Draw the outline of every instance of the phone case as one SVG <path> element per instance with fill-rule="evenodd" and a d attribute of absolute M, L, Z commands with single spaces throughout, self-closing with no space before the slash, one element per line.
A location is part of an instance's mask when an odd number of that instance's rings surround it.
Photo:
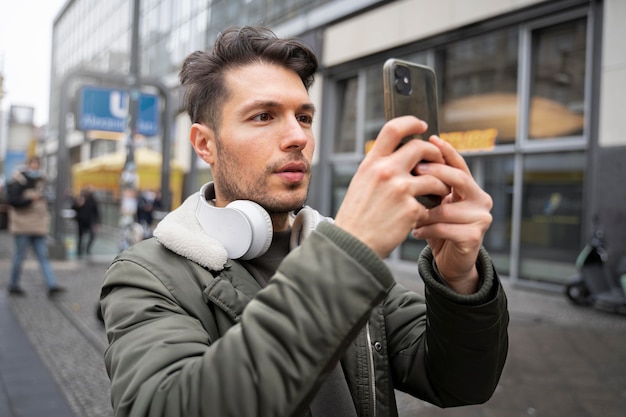
<path fill-rule="evenodd" d="M 393 58 L 386 61 L 383 68 L 384 96 L 386 119 L 389 120 L 396 117 L 407 115 L 414 115 L 428 124 L 427 132 L 414 136 L 427 141 L 430 136 L 439 134 L 437 85 L 435 72 L 429 67 Z M 437 195 L 426 195 L 416 197 L 419 202 L 429 209 L 441 204 L 441 197 Z M 402 143 L 414 138 L 410 137 L 403 139 Z"/>
<path fill-rule="evenodd" d="M 428 123 L 428 130 L 418 137 L 426 140 L 432 135 L 439 135 L 437 84 L 435 72 L 429 67 L 410 62 L 392 58 L 385 62 L 383 72 L 385 111 L 387 120 L 404 115 L 413 115 Z M 408 77 L 408 86 L 404 82 L 404 76 Z M 398 75 L 399 69 L 407 71 Z"/>

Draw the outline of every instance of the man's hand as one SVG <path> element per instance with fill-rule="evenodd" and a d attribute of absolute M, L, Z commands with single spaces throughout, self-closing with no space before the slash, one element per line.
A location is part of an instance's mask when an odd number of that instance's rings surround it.
<path fill-rule="evenodd" d="M 484 236 L 492 221 L 490 212 L 493 203 L 491 198 L 474 180 L 464 159 L 451 145 L 435 136 L 429 139 L 441 152 L 445 160 L 445 164 L 419 164 L 417 170 L 419 175 L 432 175 L 450 187 L 451 191 L 444 199 L 441 205 L 427 211 L 420 219 L 418 226 L 414 229 L 413 234 L 416 238 L 426 239 L 433 252 L 434 258 L 440 274 L 455 291 L 467 294 L 475 292 L 478 285 L 478 273 L 475 266 L 478 253 L 482 245 Z"/>
<path fill-rule="evenodd" d="M 440 274 L 453 289 L 460 293 L 473 293 L 478 285 L 478 274 L 475 264 L 484 236 L 492 221 L 490 211 L 492 207 L 491 197 L 479 187 L 473 178 L 464 159 L 451 145 L 435 136 L 428 141 L 412 140 L 397 149 L 403 137 L 426 132 L 426 124 L 413 116 L 404 116 L 389 121 L 381 130 L 372 148 L 360 165 L 352 180 L 334 223 L 362 241 L 383 258 L 404 241 L 412 229 L 415 238 L 426 239 L 431 248 Z M 444 197 L 440 206 L 428 210 L 416 200 L 414 196 L 434 194 Z"/>
<path fill-rule="evenodd" d="M 420 226 L 428 218 L 428 210 L 414 198 L 419 195 L 434 194 L 445 196 L 450 195 L 450 187 L 437 176 L 426 173 L 415 175 L 415 169 L 420 161 L 427 161 L 441 167 L 447 162 L 440 145 L 421 140 L 411 140 L 396 150 L 403 137 L 426 132 L 426 124 L 413 116 L 404 116 L 389 121 L 381 130 L 372 148 L 360 165 L 351 182 L 342 204 L 335 219 L 335 225 L 342 228 L 366 244 L 382 258 L 387 257 L 391 251 L 406 239 L 411 230 Z M 445 178 L 455 176 L 446 171 Z"/>

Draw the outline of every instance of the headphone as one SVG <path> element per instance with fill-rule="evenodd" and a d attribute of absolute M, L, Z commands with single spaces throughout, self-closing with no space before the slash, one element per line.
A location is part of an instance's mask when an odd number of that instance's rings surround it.
<path fill-rule="evenodd" d="M 200 188 L 200 196 L 196 211 L 196 218 L 206 234 L 220 242 L 225 247 L 229 258 L 247 260 L 256 258 L 264 254 L 269 248 L 272 242 L 273 230 L 271 219 L 266 210 L 257 203 L 247 200 L 236 200 L 231 202 L 223 208 L 215 207 L 211 202 L 215 197 L 215 188 L 213 182 L 209 182 Z M 294 214 L 290 242 L 290 248 L 295 248 L 316 228 L 319 223 L 324 221 L 332 223 L 332 218 L 325 217 L 310 207 L 304 206 Z"/>

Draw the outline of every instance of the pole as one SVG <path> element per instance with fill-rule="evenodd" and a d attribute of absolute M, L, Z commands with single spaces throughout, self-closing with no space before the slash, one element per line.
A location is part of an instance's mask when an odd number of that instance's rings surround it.
<path fill-rule="evenodd" d="M 130 84 L 128 113 L 126 127 L 126 148 L 127 156 L 120 180 L 121 195 L 119 224 L 122 235 L 120 239 L 120 250 L 124 250 L 130 245 L 143 238 L 143 233 L 140 237 L 133 227 L 137 211 L 138 201 L 137 195 L 138 191 L 138 177 L 135 160 L 135 140 L 138 129 L 138 107 L 141 91 L 141 85 L 139 63 L 139 24 L 140 0 L 133 0 L 133 19 L 132 24 L 129 77 Z"/>

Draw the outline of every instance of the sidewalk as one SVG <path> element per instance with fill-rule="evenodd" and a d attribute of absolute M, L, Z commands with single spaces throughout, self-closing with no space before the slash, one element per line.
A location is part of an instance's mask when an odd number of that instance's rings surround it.
<path fill-rule="evenodd" d="M 117 252 L 115 233 L 103 232 L 95 242 L 92 257 L 85 260 L 52 261 L 59 285 L 66 288 L 67 292 L 50 299 L 39 271 L 39 266 L 30 252 L 25 264 L 20 282 L 27 293 L 26 297 L 9 297 L 6 293 L 14 244 L 12 238 L 4 229 L 0 235 L 0 417 L 112 417 L 109 393 L 109 382 L 103 363 L 103 354 L 107 344 L 103 326 L 96 320 L 95 313 L 100 285 L 104 272 Z"/>
<path fill-rule="evenodd" d="M 33 416 L 70 417 L 111 417 L 109 382 L 103 363 L 103 354 L 107 344 L 103 329 L 94 315 L 102 277 L 116 251 L 115 234 L 102 235 L 94 248 L 94 255 L 89 259 L 52 262 L 59 282 L 69 290 L 54 299 L 48 299 L 38 266 L 31 256 L 25 266 L 22 283 L 28 294 L 23 298 L 8 297 L 5 292 L 13 249 L 12 237 L 0 230 L 0 417 L 29 417 Z M 436 417 L 440 416 L 487 417 L 531 416 L 535 417 L 622 417 L 626 408 L 626 317 L 611 315 L 591 309 L 574 307 L 560 294 L 517 288 L 504 279 L 511 315 L 509 356 L 501 379 L 493 398 L 483 405 L 442 410 L 398 392 L 398 406 L 402 417 Z M 421 293 L 423 286 L 412 270 L 394 268 L 398 282 Z"/>
<path fill-rule="evenodd" d="M 0 341 L 0 416 L 39 416 L 62 417 L 74 415 L 60 389 L 35 351 L 10 308 L 4 291 L 0 295 L 0 334 L 4 335 Z M 32 401 L 34 397 L 38 401 Z"/>

